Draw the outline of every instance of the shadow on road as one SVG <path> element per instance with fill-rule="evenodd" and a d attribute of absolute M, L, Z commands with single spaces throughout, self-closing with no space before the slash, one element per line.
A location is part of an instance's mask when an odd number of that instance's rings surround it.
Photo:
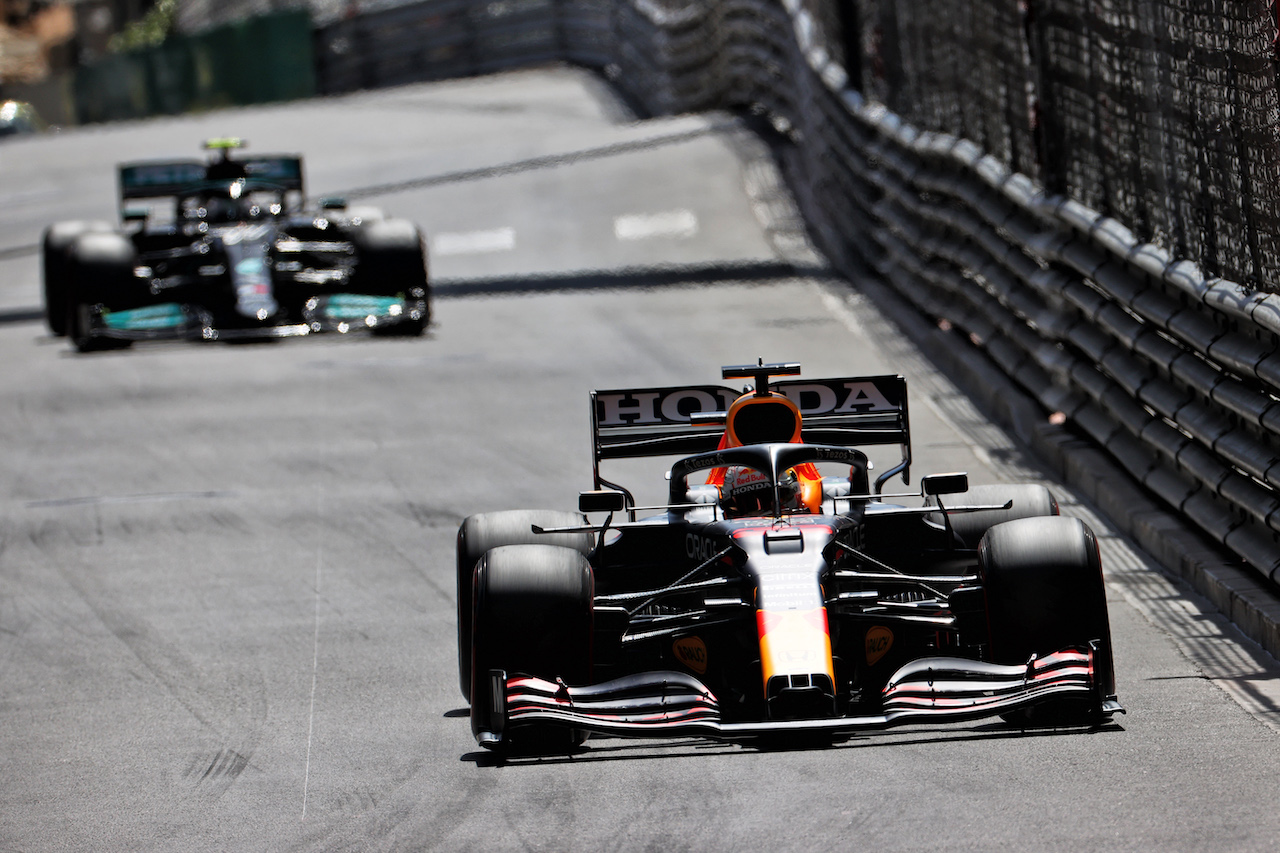
<path fill-rule="evenodd" d="M 456 280 L 443 280 L 432 283 L 432 295 L 437 298 L 448 298 L 569 291 L 627 289 L 644 289 L 730 283 L 759 283 L 795 278 L 835 278 L 834 274 L 826 267 L 799 265 L 779 260 L 760 260 L 741 262 L 719 262 L 684 266 L 636 267 L 613 270 L 588 270 L 562 273 Z"/>
<path fill-rule="evenodd" d="M 0 325 L 17 324 L 29 322 L 41 322 L 44 318 L 44 310 L 38 306 L 33 308 L 22 308 L 0 309 Z"/>
<path fill-rule="evenodd" d="M 738 744 L 697 739 L 673 740 L 632 740 L 613 738 L 590 740 L 576 752 L 565 754 L 531 755 L 505 755 L 479 750 L 463 754 L 459 760 L 473 763 L 480 768 L 535 766 L 591 762 L 680 758 L 698 755 L 747 755 L 764 752 L 783 752 L 905 747 L 966 741 L 1001 740 L 1048 737 L 1096 736 L 1126 731 L 1119 723 L 1112 721 L 1097 728 L 1024 729 L 998 722 L 962 728 L 930 729 L 892 734 L 883 733 L 858 735 L 837 743 L 819 744 L 812 741 L 800 741 L 793 744 L 775 743 L 762 747 L 751 744 Z"/>
<path fill-rule="evenodd" d="M 431 284 L 431 297 L 439 299 L 531 294 L 565 291 L 648 289 L 736 283 L 763 283 L 795 278 L 832 279 L 837 276 L 828 268 L 816 265 L 798 265 L 778 259 L 740 262 L 717 262 L 699 265 L 625 268 L 614 270 L 588 270 L 562 273 L 471 279 L 440 280 Z M 0 325 L 43 321 L 44 313 L 41 307 L 0 309 Z"/>

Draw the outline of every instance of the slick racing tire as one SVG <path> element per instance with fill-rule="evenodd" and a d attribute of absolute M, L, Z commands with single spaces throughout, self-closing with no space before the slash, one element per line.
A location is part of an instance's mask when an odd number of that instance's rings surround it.
<path fill-rule="evenodd" d="M 985 592 L 991 661 L 1002 664 L 1024 664 L 1032 657 L 1096 643 L 1095 666 L 1097 683 L 1094 697 L 1054 699 L 1026 710 L 1003 715 L 1007 721 L 1029 726 L 1090 724 L 1100 720 L 1100 699 L 1115 693 L 1111 638 L 1100 556 L 1095 535 L 1081 520 L 1068 517 L 1025 518 L 995 525 L 985 534 L 979 547 L 979 572 Z"/>
<path fill-rule="evenodd" d="M 1008 509 L 990 510 L 950 514 L 951 526 L 962 548 L 976 548 L 984 535 L 993 525 L 1024 518 L 1054 516 L 1059 514 L 1058 504 L 1052 493 L 1043 486 L 1035 484 L 989 484 L 970 487 L 967 492 L 950 496 L 944 505 L 1002 505 L 1012 499 L 1013 505 Z M 937 498 L 930 498 L 930 503 L 937 503 Z M 941 524 L 941 517 L 934 519 Z"/>
<path fill-rule="evenodd" d="M 45 321 L 51 333 L 57 337 L 66 336 L 69 311 L 68 293 L 70 286 L 70 249 L 80 235 L 87 232 L 110 232 L 111 228 L 106 222 L 82 221 L 57 222 L 45 229 L 42 239 L 42 272 Z"/>
<path fill-rule="evenodd" d="M 465 698 L 471 699 L 471 634 L 473 575 L 480 558 L 490 549 L 507 545 L 553 545 L 572 549 L 586 557 L 594 547 L 594 538 L 589 532 L 534 534 L 531 527 L 550 528 L 583 526 L 586 522 L 585 516 L 576 513 L 551 510 L 514 510 L 477 514 L 464 519 L 457 532 L 457 614 L 460 687 Z"/>
<path fill-rule="evenodd" d="M 360 292 L 388 296 L 402 296 L 411 305 L 416 306 L 405 319 L 392 325 L 374 328 L 373 333 L 385 336 L 421 336 L 430 321 L 430 299 L 425 244 L 422 232 L 411 222 L 395 219 L 385 219 L 365 223 L 353 232 L 359 260 L 356 272 L 356 287 Z"/>
<path fill-rule="evenodd" d="M 591 565 L 577 549 L 542 544 L 501 546 L 487 552 L 476 567 L 471 642 L 472 693 L 471 708 L 472 731 L 477 736 L 494 728 L 490 716 L 495 705 L 489 672 L 496 669 L 515 674 L 531 675 L 576 686 L 589 683 L 594 587 Z M 583 734 L 568 728 L 530 726 L 503 733 L 504 747 L 525 753 L 572 750 L 585 739 Z"/>
<path fill-rule="evenodd" d="M 122 306 L 129 301 L 137 252 L 128 238 L 116 233 L 87 232 L 80 235 L 69 249 L 66 332 L 73 346 L 81 353 L 129 347 L 132 342 L 93 336 L 88 332 L 92 307 L 99 304 Z"/>

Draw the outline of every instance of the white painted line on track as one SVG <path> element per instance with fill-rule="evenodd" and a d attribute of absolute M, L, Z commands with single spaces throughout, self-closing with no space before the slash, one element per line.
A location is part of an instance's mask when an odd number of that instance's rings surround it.
<path fill-rule="evenodd" d="M 615 237 L 620 240 L 641 240 L 662 237 L 689 238 L 697 234 L 699 229 L 698 217 L 691 211 L 686 209 L 644 214 L 628 214 L 617 217 L 614 222 Z"/>
<path fill-rule="evenodd" d="M 313 741 L 315 703 L 318 680 L 318 653 L 320 618 L 320 589 L 323 561 L 323 548 L 318 545 L 316 551 L 316 557 L 314 579 L 314 606 L 312 678 L 310 691 L 302 805 L 300 820 L 305 821 L 308 803 L 310 770 Z M 322 518 L 321 514 L 323 495 L 323 489 L 317 496 L 317 518 Z"/>
<path fill-rule="evenodd" d="M 442 256 L 493 253 L 513 250 L 515 246 L 515 230 L 509 226 L 501 228 L 463 232 L 444 232 L 433 236 L 431 240 L 431 254 Z"/>
<path fill-rule="evenodd" d="M 33 189 L 8 193 L 0 194 L 0 206 L 19 205 L 54 198 L 59 195 L 59 191 L 51 188 L 44 189 Z"/>

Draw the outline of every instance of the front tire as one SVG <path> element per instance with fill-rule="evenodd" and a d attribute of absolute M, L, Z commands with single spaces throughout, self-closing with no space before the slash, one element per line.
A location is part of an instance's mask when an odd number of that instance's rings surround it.
<path fill-rule="evenodd" d="M 373 333 L 384 336 L 418 337 L 422 335 L 430 321 L 430 299 L 425 242 L 422 232 L 410 221 L 396 219 L 385 219 L 367 222 L 354 232 L 354 239 L 359 255 L 356 277 L 358 290 L 363 293 L 403 297 L 410 306 L 410 314 L 395 324 L 375 328 Z"/>
<path fill-rule="evenodd" d="M 90 333 L 92 307 L 99 304 L 122 307 L 129 296 L 137 254 L 132 243 L 122 235 L 110 232 L 87 232 L 78 236 L 69 249 L 68 280 L 66 299 L 66 333 L 75 349 L 81 353 L 129 347 L 131 342 L 95 336 Z"/>
<path fill-rule="evenodd" d="M 460 687 L 464 697 L 471 700 L 471 644 L 473 575 L 479 561 L 491 549 L 508 545 L 551 545 L 569 548 L 585 556 L 594 548 L 594 538 L 590 532 L 535 534 L 532 529 L 534 525 L 544 529 L 583 526 L 587 521 L 581 514 L 552 510 L 514 510 L 477 514 L 464 519 L 457 533 L 456 552 L 458 651 Z"/>
<path fill-rule="evenodd" d="M 471 706 L 472 731 L 478 737 L 491 728 L 489 714 L 495 704 L 488 672 L 496 669 L 579 685 L 590 683 L 594 585 L 591 566 L 578 550 L 550 545 L 511 545 L 491 549 L 481 559 L 475 571 L 471 650 L 472 691 Z M 559 727 L 528 726 L 504 733 L 504 746 L 521 751 L 562 751 L 574 749 L 585 739 L 583 733 Z"/>
<path fill-rule="evenodd" d="M 44 301 L 44 316 L 51 334 L 57 337 L 66 337 L 70 310 L 69 304 L 71 249 L 79 235 L 90 232 L 111 232 L 110 226 L 106 222 L 86 221 L 57 222 L 46 228 L 42 237 L 42 278 Z"/>
<path fill-rule="evenodd" d="M 1070 647 L 1085 647 L 1095 643 L 1095 673 L 1098 680 L 1095 698 L 1058 698 L 1004 717 L 1007 721 L 1030 725 L 1085 725 L 1100 720 L 1101 699 L 1115 693 L 1113 657 L 1105 588 L 1096 536 L 1081 520 L 1068 517 L 1023 518 L 993 526 L 983 538 L 979 548 L 979 571 L 985 592 L 989 635 L 989 656 L 995 664 L 1023 664 L 1033 655 L 1042 656 Z"/>

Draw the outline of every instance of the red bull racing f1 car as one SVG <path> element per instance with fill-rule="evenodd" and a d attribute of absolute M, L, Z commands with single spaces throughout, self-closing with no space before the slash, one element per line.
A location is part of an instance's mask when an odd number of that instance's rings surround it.
<path fill-rule="evenodd" d="M 913 495 L 887 495 L 884 485 L 896 475 L 908 484 L 911 458 L 906 386 L 902 376 L 772 381 L 800 373 L 798 363 L 724 367 L 723 378 L 753 378 L 754 389 L 694 386 L 595 391 L 591 400 L 595 489 L 580 494 L 580 513 L 513 511 L 472 515 L 461 524 L 457 540 L 459 668 L 475 738 L 485 748 L 506 752 L 574 749 L 592 732 L 618 736 L 694 736 L 761 743 L 799 737 L 828 739 L 912 722 L 961 721 L 997 715 L 1016 725 L 1095 726 L 1122 710 L 1115 693 L 1109 622 L 1098 547 L 1093 532 L 1078 519 L 1060 516 L 1052 493 L 1037 485 L 968 486 L 966 474 L 927 475 Z M 600 476 L 602 460 L 673 455 L 666 506 L 638 507 L 630 491 Z M 872 482 L 865 446 L 899 445 L 902 460 Z"/>
<path fill-rule="evenodd" d="M 384 217 L 375 208 L 351 209 L 340 199 L 323 200 L 316 208 L 305 206 L 301 157 L 294 155 L 232 157 L 241 141 L 225 138 L 205 143 L 214 153 L 209 160 L 152 161 L 121 164 L 119 174 L 122 228 L 91 222 L 59 222 L 46 229 L 43 241 L 45 315 L 52 333 L 68 336 L 79 351 L 127 346 L 134 341 L 161 339 L 223 340 L 280 338 L 328 331 L 420 335 L 430 320 L 429 293 L 423 235 L 413 223 Z"/>

